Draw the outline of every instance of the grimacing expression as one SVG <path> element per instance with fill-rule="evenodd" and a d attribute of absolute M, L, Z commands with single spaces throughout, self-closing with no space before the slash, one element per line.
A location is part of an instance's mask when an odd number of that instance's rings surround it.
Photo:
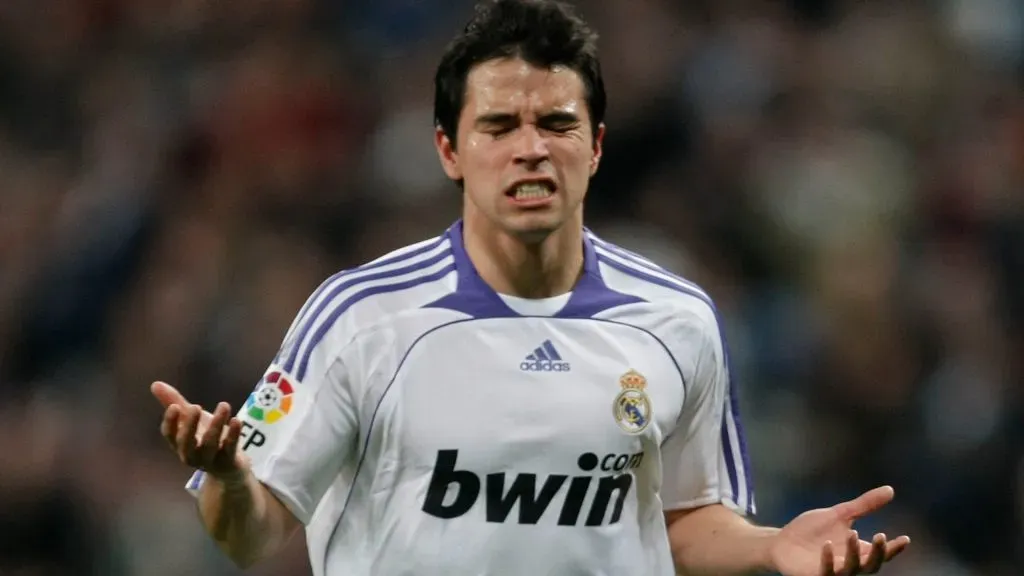
<path fill-rule="evenodd" d="M 587 108 L 585 85 L 578 73 L 567 67 L 539 68 L 519 58 L 501 58 L 484 62 L 471 69 L 467 77 L 464 101 L 459 120 L 456 147 L 439 128 L 434 138 L 444 169 L 450 178 L 463 180 L 466 200 L 465 219 L 484 218 L 507 233 L 520 237 L 541 239 L 571 220 L 582 222 L 582 205 L 590 179 L 597 170 L 600 159 L 604 127 L 600 127 L 595 138 Z"/>

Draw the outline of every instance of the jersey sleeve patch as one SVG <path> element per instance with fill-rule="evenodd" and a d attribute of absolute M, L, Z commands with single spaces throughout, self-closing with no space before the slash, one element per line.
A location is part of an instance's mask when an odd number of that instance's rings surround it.
<path fill-rule="evenodd" d="M 311 400 L 312 392 L 296 382 L 295 378 L 279 367 L 273 365 L 246 398 L 235 416 L 240 419 L 242 427 L 237 447 L 251 459 L 254 470 L 262 465 L 280 438 L 289 433 L 288 426 L 289 416 L 306 407 Z M 189 479 L 185 487 L 193 496 L 197 496 L 206 478 L 206 473 L 201 470 L 196 470 Z"/>

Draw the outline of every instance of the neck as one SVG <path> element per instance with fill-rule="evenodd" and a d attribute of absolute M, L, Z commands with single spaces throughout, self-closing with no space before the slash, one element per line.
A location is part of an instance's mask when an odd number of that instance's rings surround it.
<path fill-rule="evenodd" d="M 536 241 L 527 241 L 499 229 L 489 223 L 479 223 L 477 219 L 466 218 L 463 224 L 464 243 L 467 254 L 483 281 L 498 293 L 525 298 L 547 298 L 567 293 L 572 289 L 582 273 L 584 259 L 582 223 L 574 220 Z"/>

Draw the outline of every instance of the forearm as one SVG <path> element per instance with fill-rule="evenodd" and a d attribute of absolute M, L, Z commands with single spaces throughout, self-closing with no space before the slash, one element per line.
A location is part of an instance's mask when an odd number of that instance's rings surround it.
<path fill-rule="evenodd" d="M 205 527 L 218 546 L 238 565 L 243 568 L 271 555 L 284 546 L 297 527 L 297 522 L 288 510 L 260 483 L 250 471 L 245 471 L 236 478 L 222 479 L 208 475 L 199 496 L 199 509 Z"/>
<path fill-rule="evenodd" d="M 669 527 L 669 537 L 677 571 L 685 576 L 721 576 L 730 575 L 743 576 L 772 572 L 769 548 L 779 529 L 752 525 L 745 519 L 720 505 L 711 505 L 686 513 L 673 520 Z"/>

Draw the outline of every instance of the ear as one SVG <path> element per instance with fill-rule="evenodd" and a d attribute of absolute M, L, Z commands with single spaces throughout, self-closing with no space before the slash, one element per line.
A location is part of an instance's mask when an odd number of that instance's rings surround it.
<path fill-rule="evenodd" d="M 435 144 L 443 170 L 450 179 L 457 181 L 463 179 L 458 154 L 452 142 L 441 127 L 436 127 L 434 140 Z"/>
<path fill-rule="evenodd" d="M 590 174 L 592 178 L 595 175 L 599 166 L 603 151 L 603 140 L 605 135 L 606 127 L 604 123 L 600 123 L 594 138 L 593 147 L 593 154 L 590 165 Z"/>

